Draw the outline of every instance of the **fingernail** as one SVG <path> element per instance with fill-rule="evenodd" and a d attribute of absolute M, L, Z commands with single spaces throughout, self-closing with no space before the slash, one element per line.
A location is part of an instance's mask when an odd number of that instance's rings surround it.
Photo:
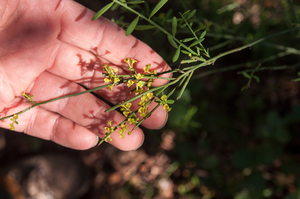
<path fill-rule="evenodd" d="M 96 138 L 97 138 L 94 146 L 93 147 L 99 146 L 98 145 L 100 141 L 100 139 L 97 135 Z"/>

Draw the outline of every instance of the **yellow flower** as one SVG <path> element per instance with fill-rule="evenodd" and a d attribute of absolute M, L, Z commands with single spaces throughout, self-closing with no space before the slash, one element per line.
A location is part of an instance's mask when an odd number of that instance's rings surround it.
<path fill-rule="evenodd" d="M 136 118 L 132 117 L 130 118 L 128 118 L 129 125 L 130 124 L 137 124 L 137 123 L 139 119 L 139 118 L 134 117 Z"/>
<path fill-rule="evenodd" d="M 150 88 L 152 83 L 155 81 L 153 79 L 149 79 L 147 83 L 147 87 Z"/>
<path fill-rule="evenodd" d="M 163 109 L 167 110 L 168 112 L 172 110 L 171 109 L 168 104 L 164 104 L 163 107 Z"/>
<path fill-rule="evenodd" d="M 137 62 L 135 59 L 131 59 L 131 65 L 133 68 L 133 64 Z"/>
<path fill-rule="evenodd" d="M 150 99 L 153 97 L 153 93 L 148 93 L 146 94 L 149 100 Z"/>
<path fill-rule="evenodd" d="M 161 96 L 161 100 L 165 102 L 166 100 L 167 102 L 167 97 L 168 96 L 165 95 Z"/>
<path fill-rule="evenodd" d="M 110 132 L 110 127 L 105 127 L 105 132 Z"/>
<path fill-rule="evenodd" d="M 142 88 L 141 88 L 137 90 L 136 90 L 135 94 L 137 95 L 142 93 L 146 91 Z"/>
<path fill-rule="evenodd" d="M 105 83 L 109 83 L 110 81 L 110 79 L 106 78 L 104 80 Z"/>
<path fill-rule="evenodd" d="M 14 115 L 12 119 L 14 121 L 15 121 L 19 118 L 18 115 Z"/>
<path fill-rule="evenodd" d="M 144 72 L 146 73 L 150 73 L 150 68 L 151 64 L 147 64 L 144 68 Z"/>
<path fill-rule="evenodd" d="M 11 129 L 9 130 L 15 130 L 14 125 L 14 123 L 12 123 L 7 126 Z"/>
<path fill-rule="evenodd" d="M 127 87 L 128 87 L 132 86 L 135 82 L 133 80 L 129 80 L 127 83 Z"/>
<path fill-rule="evenodd" d="M 138 111 L 139 112 L 141 116 L 146 116 L 148 113 L 148 107 L 144 106 L 143 106 L 139 108 Z"/>
<path fill-rule="evenodd" d="M 138 80 L 143 78 L 143 75 L 139 73 L 136 75 L 135 74 L 135 78 Z"/>
<path fill-rule="evenodd" d="M 144 84 L 144 82 L 143 81 L 139 81 L 136 85 L 137 89 L 140 88 L 142 88 Z"/>
<path fill-rule="evenodd" d="M 130 67 L 130 59 L 128 57 L 123 61 L 126 62 Z"/>
<path fill-rule="evenodd" d="M 129 108 L 133 105 L 130 103 L 126 103 L 125 105 L 126 109 L 131 109 Z"/>
<path fill-rule="evenodd" d="M 126 123 L 125 123 L 121 125 L 121 128 L 118 133 L 120 134 L 120 137 L 124 139 L 125 138 L 124 134 L 127 129 L 128 131 Z"/>

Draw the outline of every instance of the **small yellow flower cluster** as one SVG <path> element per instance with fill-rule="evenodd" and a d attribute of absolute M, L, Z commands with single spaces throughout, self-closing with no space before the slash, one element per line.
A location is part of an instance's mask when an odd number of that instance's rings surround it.
<path fill-rule="evenodd" d="M 168 100 L 166 95 L 162 95 L 160 99 L 161 101 L 162 106 L 163 104 L 163 109 L 167 110 L 169 112 L 171 109 L 168 104 Z"/>
<path fill-rule="evenodd" d="M 26 91 L 23 91 L 22 96 L 23 96 L 30 102 L 28 103 L 33 103 L 34 104 L 35 103 L 32 98 L 33 96 L 34 95 L 29 95 L 29 96 L 24 92 Z"/>
<path fill-rule="evenodd" d="M 156 70 L 150 71 L 151 64 L 147 64 L 144 68 L 144 72 L 140 73 L 136 72 L 133 66 L 137 61 L 133 59 L 126 58 L 124 61 L 128 64 L 128 68 L 131 72 L 131 77 L 127 82 L 127 87 L 131 87 L 135 84 L 135 95 L 143 94 L 140 99 L 140 101 L 138 104 L 139 108 L 135 111 L 130 110 L 132 106 L 131 102 L 125 103 L 123 101 L 120 109 L 126 118 L 122 123 L 117 126 L 111 126 L 112 121 L 109 122 L 109 127 L 105 127 L 106 137 L 111 139 L 110 136 L 117 128 L 121 129 L 119 131 L 120 137 L 124 138 L 125 132 L 128 132 L 128 135 L 130 135 L 132 131 L 128 131 L 126 123 L 137 125 L 139 123 L 139 119 L 136 114 L 137 112 L 142 117 L 149 117 L 149 112 L 148 110 L 150 102 L 156 97 L 153 93 L 145 93 L 145 86 L 149 90 L 153 82 L 153 78 L 148 78 L 157 76 Z M 113 82 L 111 90 L 113 85 L 121 81 L 121 78 L 117 76 L 117 69 L 112 70 L 110 66 L 107 69 L 107 65 L 104 65 L 104 69 L 106 73 L 105 82 Z M 158 103 L 163 106 L 163 108 L 169 111 L 172 109 L 168 105 L 173 103 L 172 100 L 168 100 L 166 95 L 163 95 L 158 99 L 154 101 Z M 104 140 L 107 141 L 107 139 Z"/>
<path fill-rule="evenodd" d="M 144 73 L 147 74 L 148 74 L 152 77 L 156 76 L 157 75 L 157 71 L 155 70 L 152 71 L 150 70 L 151 64 L 147 64 L 144 68 Z M 147 82 L 147 87 L 148 89 L 152 86 L 151 85 L 154 81 L 153 79 L 149 79 Z"/>
<path fill-rule="evenodd" d="M 124 134 L 127 130 L 128 131 L 126 123 L 122 123 L 124 124 L 121 124 L 121 129 L 117 132 L 121 135 L 119 136 L 124 139 L 125 138 Z"/>
<path fill-rule="evenodd" d="M 14 115 L 10 120 L 12 121 L 12 123 L 8 125 L 10 129 L 11 130 L 15 130 L 14 124 L 18 124 L 17 119 L 18 119 L 18 115 Z"/>
<path fill-rule="evenodd" d="M 140 118 L 137 118 L 135 114 L 131 114 L 133 113 L 130 109 L 132 105 L 131 103 L 127 103 L 123 105 L 122 104 L 121 110 L 124 116 L 128 118 L 129 125 L 130 124 L 137 124 L 139 119 Z"/>
<path fill-rule="evenodd" d="M 136 89 L 135 94 L 137 95 L 142 93 L 146 91 L 142 88 L 145 84 L 149 90 L 150 88 L 152 83 L 154 82 L 153 79 L 150 79 L 146 80 L 146 82 L 141 79 L 146 75 L 154 76 L 157 74 L 156 70 L 152 71 L 150 69 L 151 64 L 147 64 L 144 68 L 144 74 L 138 73 L 134 70 L 133 65 L 133 64 L 137 62 L 136 60 L 127 58 L 124 61 L 128 64 L 128 68 L 129 68 L 132 74 L 132 76 L 137 80 L 128 80 L 127 85 L 129 87 L 133 85 L 134 84 L 136 84 Z"/>
<path fill-rule="evenodd" d="M 112 126 L 112 121 L 110 121 L 108 122 L 109 126 L 110 127 L 105 127 L 105 137 L 106 137 L 105 139 L 106 143 L 108 138 L 110 142 L 111 140 L 112 142 L 112 138 L 109 136 L 115 131 L 116 127 L 114 126 Z M 131 133 L 131 131 L 128 131 L 128 129 L 126 123 L 123 123 L 123 125 L 122 123 L 120 127 L 122 128 L 117 132 L 121 135 L 119 136 L 124 139 L 125 137 L 124 133 L 127 131 L 129 136 Z"/>
<path fill-rule="evenodd" d="M 138 111 L 140 114 L 140 116 L 146 116 L 148 114 L 148 110 L 149 104 L 147 102 L 151 99 L 153 98 L 153 93 L 147 93 L 147 94 L 142 96 L 140 101 L 138 105 L 141 107 L 138 110 Z"/>
<path fill-rule="evenodd" d="M 112 121 L 110 121 L 108 122 L 109 126 L 110 127 L 105 127 L 105 133 L 106 131 L 105 135 L 106 137 L 105 139 L 106 143 L 108 138 L 110 142 L 111 140 L 112 142 L 112 138 L 110 138 L 111 133 L 113 133 L 115 129 L 115 126 L 112 126 Z"/>
<path fill-rule="evenodd" d="M 107 67 L 108 65 L 109 64 L 105 64 L 104 66 L 103 64 L 104 70 L 105 72 L 107 72 L 102 74 L 106 76 L 106 78 L 104 80 L 105 83 L 110 83 L 112 82 L 113 84 L 109 86 L 110 90 L 112 90 L 114 85 L 121 81 L 121 80 L 117 75 L 118 70 L 117 68 L 113 69 L 112 68 L 111 66 Z"/>

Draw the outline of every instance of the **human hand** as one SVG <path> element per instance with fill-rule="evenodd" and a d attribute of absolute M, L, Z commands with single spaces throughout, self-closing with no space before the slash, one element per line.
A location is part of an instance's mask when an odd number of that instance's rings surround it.
<path fill-rule="evenodd" d="M 91 21 L 94 12 L 71 0 L 0 0 L 0 117 L 13 114 L 32 105 L 22 98 L 23 91 L 32 95 L 35 102 L 39 102 L 82 91 L 105 84 L 103 74 L 102 65 L 108 63 L 111 67 L 119 67 L 119 74 L 125 74 L 129 73 L 127 66 L 123 61 L 126 57 L 133 58 L 138 61 L 135 65 L 136 69 L 142 71 L 144 66 L 150 63 L 152 68 L 159 72 L 170 69 L 163 59 L 148 46 L 132 36 L 126 37 L 122 29 L 108 20 L 102 17 L 95 21 Z M 109 106 L 90 92 L 76 97 L 67 98 L 39 106 L 19 115 L 18 122 L 15 126 L 15 130 L 26 134 L 55 142 L 66 147 L 83 150 L 93 147 L 97 141 L 98 137 L 104 137 L 104 128 L 111 119 L 116 125 L 124 120 L 124 116 L 116 111 L 105 113 Z M 122 150 L 134 150 L 142 144 L 144 137 L 142 130 L 138 128 L 130 135 L 121 140 L 118 133 L 113 133 L 111 144 Z M 114 90 L 102 89 L 95 93 L 113 104 L 117 104 L 130 98 L 135 94 L 130 94 L 131 88 L 121 84 L 114 86 Z M 147 119 L 142 124 L 145 128 L 154 129 L 162 128 L 167 119 L 167 112 L 160 107 Z M 0 127 L 7 128 L 11 121 L 7 119 L 0 122 Z M 156 86 L 164 84 L 166 80 L 156 80 L 152 85 Z M 133 104 L 133 109 L 137 107 L 137 102 Z"/>

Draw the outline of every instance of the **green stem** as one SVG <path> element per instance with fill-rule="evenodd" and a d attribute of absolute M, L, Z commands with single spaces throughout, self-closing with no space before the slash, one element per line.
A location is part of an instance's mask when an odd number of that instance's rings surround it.
<path fill-rule="evenodd" d="M 195 70 L 201 67 L 213 64 L 216 60 L 227 55 L 240 51 L 244 50 L 244 49 L 252 47 L 252 46 L 257 44 L 261 42 L 271 38 L 274 37 L 290 32 L 297 30 L 300 30 L 300 27 L 296 27 L 298 28 L 295 28 L 283 31 L 280 32 L 266 37 L 262 38 L 251 43 L 238 48 L 233 49 L 226 52 L 220 54 L 216 56 L 215 57 L 208 60 L 204 63 L 202 63 L 198 65 L 193 66 L 182 69 L 184 70 Z"/>
<path fill-rule="evenodd" d="M 195 55 L 197 55 L 197 53 L 195 52 L 190 48 L 183 43 L 181 42 L 170 33 L 163 28 L 159 25 L 150 19 L 141 14 L 128 6 L 125 4 L 117 0 L 112 0 L 116 3 L 120 5 L 130 11 L 137 15 L 141 18 L 145 20 L 149 23 L 156 27 L 157 28 L 162 32 L 167 35 L 170 36 L 178 43 L 184 48 L 190 52 Z"/>
<path fill-rule="evenodd" d="M 195 79 L 199 78 L 213 74 L 230 71 L 245 67 L 245 66 L 249 66 L 250 67 L 258 64 L 261 63 L 261 64 L 275 59 L 281 57 L 291 54 L 286 52 L 282 52 L 275 55 L 269 56 L 269 57 L 258 60 L 252 61 L 253 62 L 248 62 L 231 66 L 224 68 L 217 69 L 208 71 L 203 73 L 198 74 L 193 77 Z"/>
<path fill-rule="evenodd" d="M 114 85 L 112 84 L 105 84 L 107 85 L 100 86 L 93 89 L 91 89 L 76 93 L 67 95 L 60 97 L 56 98 L 41 102 L 33 104 L 33 105 L 23 110 L 8 116 L 0 118 L 0 121 L 6 119 L 7 119 L 14 116 L 15 115 L 19 115 L 31 109 L 40 105 L 46 104 L 52 102 L 63 99 L 71 97 L 73 97 L 87 93 L 93 92 L 107 87 L 111 85 Z"/>

